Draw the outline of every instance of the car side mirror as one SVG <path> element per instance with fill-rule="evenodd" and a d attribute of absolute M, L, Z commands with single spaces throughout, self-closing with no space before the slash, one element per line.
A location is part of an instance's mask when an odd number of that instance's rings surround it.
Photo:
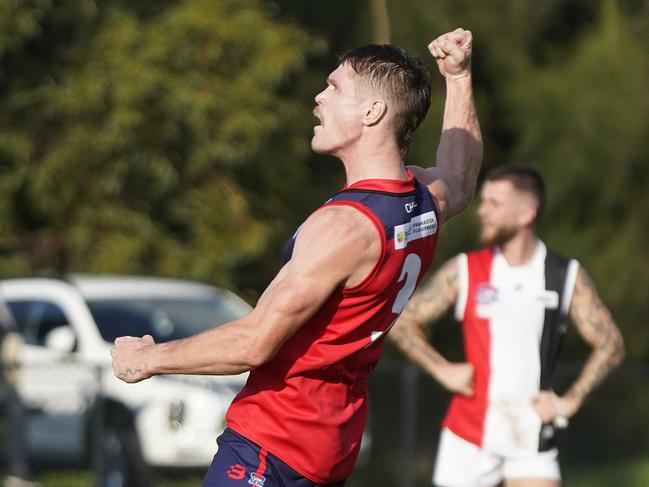
<path fill-rule="evenodd" d="M 55 328 L 48 333 L 45 338 L 45 346 L 63 353 L 70 353 L 74 350 L 76 343 L 76 337 L 71 326 L 68 325 Z"/>

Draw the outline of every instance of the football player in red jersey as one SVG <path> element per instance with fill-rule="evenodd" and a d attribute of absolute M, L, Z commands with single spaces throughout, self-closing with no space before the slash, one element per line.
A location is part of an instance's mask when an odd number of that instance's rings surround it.
<path fill-rule="evenodd" d="M 149 337 L 119 337 L 112 351 L 115 375 L 126 382 L 137 382 L 159 374 L 236 374 L 250 370 L 249 380 L 228 410 L 226 431 L 219 439 L 219 450 L 204 482 L 205 486 L 239 485 L 225 472 L 246 472 L 250 485 L 279 486 L 342 485 L 353 469 L 367 413 L 367 376 L 380 356 L 385 336 L 432 261 L 440 224 L 465 208 L 473 196 L 482 155 L 481 136 L 473 99 L 470 63 L 473 37 L 469 31 L 457 29 L 437 38 L 427 46 L 446 82 L 446 105 L 436 167 L 406 166 L 404 162 L 411 135 L 423 119 L 430 103 L 430 73 L 421 60 L 392 45 L 368 45 L 342 55 L 339 66 L 328 76 L 326 88 L 316 96 L 314 114 L 319 120 L 311 144 L 315 152 L 335 156 L 343 162 L 347 179 L 346 186 L 306 220 L 286 246 L 284 265 L 249 315 L 188 339 L 157 344 Z"/>

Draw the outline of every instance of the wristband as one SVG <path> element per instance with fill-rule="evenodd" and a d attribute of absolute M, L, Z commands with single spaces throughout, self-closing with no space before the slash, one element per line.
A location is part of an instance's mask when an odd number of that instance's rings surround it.
<path fill-rule="evenodd" d="M 567 417 L 563 413 L 560 400 L 556 395 L 553 395 L 552 400 L 553 404 L 556 414 L 553 420 L 553 424 L 556 428 L 560 429 L 564 429 L 568 427 L 569 421 Z"/>
<path fill-rule="evenodd" d="M 553 425 L 558 429 L 565 429 L 568 427 L 569 421 L 566 417 L 562 416 L 555 416 L 553 420 Z"/>

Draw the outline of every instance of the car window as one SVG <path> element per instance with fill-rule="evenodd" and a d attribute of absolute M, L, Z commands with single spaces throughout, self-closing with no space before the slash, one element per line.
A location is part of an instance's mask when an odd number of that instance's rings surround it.
<path fill-rule="evenodd" d="M 7 303 L 14 317 L 18 329 L 27 344 L 44 346 L 45 342 L 45 338 L 49 332 L 58 327 L 69 325 L 70 321 L 60 307 L 53 302 L 36 300 L 30 301 L 10 301 Z"/>
<path fill-rule="evenodd" d="M 164 298 L 148 299 L 131 299 L 89 300 L 88 305 L 103 338 L 111 343 L 117 337 L 126 335 L 137 336 L 151 334 L 157 343 L 195 335 L 212 327 L 243 316 L 249 310 L 239 302 L 231 299 L 225 295 L 208 299 L 168 299 Z"/>

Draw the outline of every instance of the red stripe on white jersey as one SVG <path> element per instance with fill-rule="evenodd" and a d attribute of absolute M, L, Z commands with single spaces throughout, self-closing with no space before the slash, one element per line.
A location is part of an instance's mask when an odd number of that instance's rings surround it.
<path fill-rule="evenodd" d="M 485 287 L 490 281 L 493 257 L 493 250 L 488 248 L 467 254 L 467 271 L 468 276 L 466 298 L 462 325 L 463 329 L 465 359 L 474 366 L 474 394 L 470 397 L 456 394 L 453 398 L 443 424 L 457 435 L 477 445 L 482 445 L 487 407 L 490 370 L 490 348 L 491 342 L 489 321 L 478 316 L 476 312 L 476 303 L 483 299 L 489 299 L 489 289 Z"/>

